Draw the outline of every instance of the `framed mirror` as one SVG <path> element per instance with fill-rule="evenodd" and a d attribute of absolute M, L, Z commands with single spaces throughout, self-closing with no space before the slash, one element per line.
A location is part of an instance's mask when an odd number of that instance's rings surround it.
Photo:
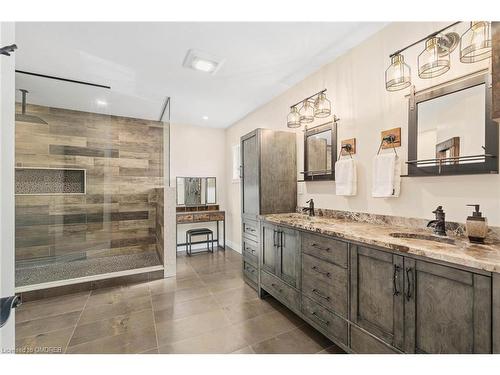
<path fill-rule="evenodd" d="M 416 176 L 449 175 L 491 173 L 498 173 L 498 124 L 491 118 L 491 86 L 489 82 L 489 75 L 485 74 L 469 78 L 416 95 L 413 106 L 410 99 L 409 112 L 408 157 L 408 176 Z"/>
<path fill-rule="evenodd" d="M 203 205 L 216 204 L 216 177 L 176 177 L 176 186 L 177 206 L 198 206 Z"/>
<path fill-rule="evenodd" d="M 319 180 L 335 180 L 334 167 L 337 156 L 337 134 L 335 122 L 329 122 L 324 124 L 305 130 L 304 139 L 304 180 L 308 181 Z"/>

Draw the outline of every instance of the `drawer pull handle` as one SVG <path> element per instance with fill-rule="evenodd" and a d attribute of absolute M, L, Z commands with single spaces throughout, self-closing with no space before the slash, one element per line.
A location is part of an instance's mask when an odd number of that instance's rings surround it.
<path fill-rule="evenodd" d="M 255 232 L 256 230 L 250 227 L 246 227 L 246 230 L 251 232 Z"/>
<path fill-rule="evenodd" d="M 413 269 L 409 267 L 406 268 L 407 285 L 406 300 L 409 301 L 411 300 L 412 296 L 412 291 L 414 287 L 413 285 L 412 287 L 413 277 Z M 410 275 L 411 273 L 411 277 Z"/>
<path fill-rule="evenodd" d="M 330 278 L 331 274 L 328 272 L 324 272 L 320 270 L 315 266 L 313 266 L 312 269 L 313 270 L 318 273 L 323 275 L 329 278 Z"/>
<path fill-rule="evenodd" d="M 251 248 L 247 247 L 244 249 L 247 251 L 252 251 L 250 252 L 255 253 L 255 250 Z"/>
<path fill-rule="evenodd" d="M 330 250 L 330 248 L 328 247 L 323 247 L 315 243 L 311 243 L 313 244 L 310 246 L 317 248 L 317 249 L 329 252 Z"/>
<path fill-rule="evenodd" d="M 325 320 L 320 317 L 319 316 L 316 312 L 313 311 L 312 314 L 316 320 L 323 324 L 328 326 L 329 325 L 329 321 Z"/>
<path fill-rule="evenodd" d="M 279 286 L 273 283 L 271 283 L 271 285 L 274 289 L 280 293 L 284 292 L 283 291 Z"/>
<path fill-rule="evenodd" d="M 399 280 L 399 276 L 400 266 L 398 265 L 394 265 L 393 278 L 393 294 L 394 296 L 398 296 L 400 293 L 399 288 L 398 290 Z"/>
<path fill-rule="evenodd" d="M 316 289 L 312 289 L 312 292 L 318 296 L 328 301 L 330 300 L 330 297 L 328 296 L 326 296 L 321 293 Z"/>

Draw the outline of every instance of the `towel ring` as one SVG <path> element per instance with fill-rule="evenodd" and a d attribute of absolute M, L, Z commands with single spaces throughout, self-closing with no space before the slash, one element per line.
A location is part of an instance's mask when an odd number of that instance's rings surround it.
<path fill-rule="evenodd" d="M 377 154 L 378 155 L 380 154 L 381 148 L 384 142 L 386 142 L 392 145 L 393 150 L 396 155 L 397 156 L 398 156 L 394 143 L 395 143 L 396 137 L 393 135 L 389 135 L 383 138 L 382 138 Z"/>
<path fill-rule="evenodd" d="M 352 145 L 350 144 L 345 144 L 341 146 L 338 158 L 336 159 L 339 160 L 340 160 L 342 154 L 342 150 L 344 150 L 349 153 L 350 158 L 352 159 Z"/>

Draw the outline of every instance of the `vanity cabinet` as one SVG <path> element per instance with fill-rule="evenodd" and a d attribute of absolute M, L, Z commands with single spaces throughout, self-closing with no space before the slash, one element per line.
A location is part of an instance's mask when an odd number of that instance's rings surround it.
<path fill-rule="evenodd" d="M 296 210 L 297 188 L 296 142 L 296 135 L 292 132 L 256 129 L 240 138 L 240 151 L 241 163 L 240 168 L 241 190 L 242 244 L 244 281 L 257 290 L 260 281 L 251 272 L 255 266 L 259 275 L 259 264 L 262 264 L 267 271 L 273 273 L 277 272 L 277 249 L 274 243 L 279 239 L 267 227 L 263 233 L 259 233 L 258 216 L 264 214 L 292 212 Z M 260 241 L 265 241 L 264 245 L 266 262 L 260 262 L 258 254 L 245 250 L 247 245 L 256 246 L 258 250 L 261 245 Z M 286 262 L 283 266 L 284 275 L 288 275 L 289 269 Z M 284 243 L 291 244 L 292 240 L 285 234 Z M 283 261 L 288 262 L 288 257 L 283 257 Z"/>
<path fill-rule="evenodd" d="M 276 276 L 294 288 L 298 288 L 299 284 L 300 266 L 300 258 L 299 235 L 297 231 L 290 229 L 264 223 L 261 229 L 262 236 L 261 269 Z"/>
<path fill-rule="evenodd" d="M 500 349 L 500 332 L 497 328 L 500 323 L 500 277 L 495 274 L 423 259 L 412 255 L 402 254 L 386 249 L 364 245 L 329 236 L 269 223 L 264 220 L 261 224 L 260 288 L 270 294 L 323 334 L 347 351 L 355 353 L 423 353 L 436 354 L 459 353 L 498 353 Z"/>
<path fill-rule="evenodd" d="M 349 277 L 348 266 L 348 243 L 336 240 L 324 236 L 306 233 L 302 233 L 302 294 L 324 307 L 346 319 L 348 318 L 348 281 Z"/>
<path fill-rule="evenodd" d="M 299 287 L 301 265 L 300 258 L 299 233 L 297 231 L 285 228 L 278 228 L 279 237 L 278 242 L 279 275 L 284 281 L 295 288 Z"/>
<path fill-rule="evenodd" d="M 278 231 L 278 227 L 270 224 L 264 223 L 261 228 L 261 269 L 273 274 L 277 275 L 278 270 L 277 266 L 278 256 L 277 235 Z"/>
<path fill-rule="evenodd" d="M 351 321 L 355 324 L 392 346 L 398 348 L 403 348 L 404 330 L 404 301 L 402 277 L 403 273 L 403 257 L 386 252 L 362 246 L 351 246 Z"/>
<path fill-rule="evenodd" d="M 491 353 L 492 327 L 491 304 L 492 298 L 491 277 L 424 261 L 405 258 L 404 264 L 405 268 L 404 272 L 405 288 L 404 294 L 405 306 L 405 353 L 458 353 L 462 354 L 475 353 Z"/>

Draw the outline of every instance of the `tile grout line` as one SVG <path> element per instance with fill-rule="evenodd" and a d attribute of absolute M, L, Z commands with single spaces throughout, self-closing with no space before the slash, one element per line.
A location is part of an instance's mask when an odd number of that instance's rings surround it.
<path fill-rule="evenodd" d="M 75 333 L 79 322 L 80 322 L 81 318 L 91 296 L 92 290 L 90 290 L 87 296 L 87 298 L 81 312 L 75 325 L 73 331 L 68 340 L 66 344 L 66 346 L 64 350 L 64 354 L 66 354 L 70 343 Z"/>
<path fill-rule="evenodd" d="M 155 312 L 153 306 L 153 299 L 152 295 L 151 290 L 148 285 L 149 298 L 150 296 L 151 310 L 155 334 L 156 346 L 159 355 L 159 345 L 157 327 L 156 323 Z M 153 349 L 152 347 L 151 349 Z"/>
<path fill-rule="evenodd" d="M 207 288 L 210 296 L 215 298 L 215 293 L 208 287 L 206 282 L 202 278 L 199 274 L 197 270 L 190 264 L 191 267 L 195 273 L 197 279 L 199 279 L 203 286 Z M 193 339 L 201 336 L 207 334 L 214 332 L 219 329 L 222 329 L 219 327 L 209 331 L 194 335 L 194 336 L 190 337 L 166 344 L 167 345 L 173 344 L 184 341 Z M 231 322 L 223 308 L 220 304 L 216 298 L 214 299 L 217 305 L 222 312 L 225 318 L 228 320 L 229 324 L 227 327 L 233 327 L 235 324 Z M 245 339 L 246 346 L 250 346 L 246 340 Z M 156 321 L 155 323 L 155 333 L 156 331 Z M 159 343 L 158 345 L 158 353 L 159 351 Z M 194 315 L 199 315 L 203 313 L 201 313 Z M 184 319 L 183 317 L 179 319 Z M 233 288 L 236 289 L 238 288 Z"/>

